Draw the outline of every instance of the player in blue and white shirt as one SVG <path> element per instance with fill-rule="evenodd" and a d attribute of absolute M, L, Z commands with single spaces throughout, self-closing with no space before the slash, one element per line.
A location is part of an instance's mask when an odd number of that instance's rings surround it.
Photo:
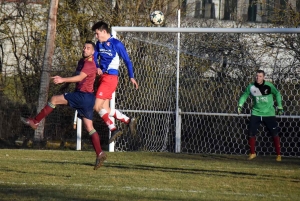
<path fill-rule="evenodd" d="M 130 118 L 122 113 L 118 110 L 112 109 L 109 106 L 109 102 L 112 97 L 113 92 L 115 91 L 118 83 L 119 68 L 120 64 L 120 59 L 122 58 L 127 67 L 128 73 L 130 80 L 134 85 L 137 90 L 138 88 L 138 84 L 134 78 L 134 71 L 132 63 L 124 46 L 122 42 L 117 39 L 112 37 L 110 33 L 110 29 L 107 23 L 100 21 L 93 25 L 92 30 L 95 34 L 95 36 L 98 40 L 96 44 L 96 50 L 94 54 L 94 57 L 97 68 L 97 71 L 100 76 L 99 82 L 99 86 L 96 95 L 96 100 L 95 104 L 94 109 L 101 117 L 108 126 L 111 132 L 111 138 L 109 139 L 109 143 L 113 142 L 116 138 L 122 134 L 122 131 L 117 128 L 111 119 L 113 117 L 129 125 L 130 131 L 133 135 L 136 131 L 136 118 Z"/>

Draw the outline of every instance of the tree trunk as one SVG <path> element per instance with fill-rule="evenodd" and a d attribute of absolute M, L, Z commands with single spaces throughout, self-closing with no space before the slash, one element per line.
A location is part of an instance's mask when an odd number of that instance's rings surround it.
<path fill-rule="evenodd" d="M 44 60 L 42 69 L 40 87 L 37 112 L 38 111 L 39 112 L 47 104 L 50 76 L 50 72 L 52 64 L 52 60 L 55 46 L 56 28 L 57 15 L 58 3 L 59 0 L 51 0 L 50 3 L 49 15 L 47 29 L 47 36 L 45 50 Z M 35 130 L 34 139 L 36 141 L 40 141 L 44 139 L 44 130 L 45 120 L 43 119 L 40 123 L 36 131 Z"/>

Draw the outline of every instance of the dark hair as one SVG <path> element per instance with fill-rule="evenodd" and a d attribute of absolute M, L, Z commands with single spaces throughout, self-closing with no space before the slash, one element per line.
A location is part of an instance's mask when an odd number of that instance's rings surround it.
<path fill-rule="evenodd" d="M 84 43 L 87 44 L 91 44 L 92 45 L 94 50 L 95 50 L 95 43 L 89 40 L 88 40 Z"/>
<path fill-rule="evenodd" d="M 256 73 L 262 73 L 265 77 L 265 72 L 262 70 L 257 70 Z"/>
<path fill-rule="evenodd" d="M 96 23 L 92 26 L 92 31 L 95 31 L 97 29 L 101 31 L 105 30 L 107 33 L 110 33 L 110 29 L 107 23 L 103 22 L 104 21 L 100 21 Z"/>

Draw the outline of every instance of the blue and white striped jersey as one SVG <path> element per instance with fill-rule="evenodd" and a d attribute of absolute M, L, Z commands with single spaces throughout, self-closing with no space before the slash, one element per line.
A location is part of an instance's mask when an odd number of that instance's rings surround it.
<path fill-rule="evenodd" d="M 101 69 L 103 73 L 107 73 L 113 75 L 119 75 L 120 57 L 123 59 L 128 71 L 129 78 L 134 78 L 133 66 L 131 61 L 125 48 L 125 47 L 121 41 L 112 37 L 111 37 L 105 42 L 101 42 L 97 41 L 96 45 L 96 49 L 94 55 L 95 62 L 97 67 Z M 98 60 L 100 56 L 100 60 L 98 64 L 98 61 Z"/>

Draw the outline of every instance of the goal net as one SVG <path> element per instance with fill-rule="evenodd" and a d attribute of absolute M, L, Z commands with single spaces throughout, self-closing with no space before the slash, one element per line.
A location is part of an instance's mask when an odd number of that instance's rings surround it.
<path fill-rule="evenodd" d="M 190 153 L 248 154 L 248 126 L 252 102 L 249 96 L 245 104 L 241 115 L 237 114 L 237 102 L 247 85 L 254 81 L 254 76 L 257 69 L 265 70 L 267 80 L 272 82 L 280 91 L 283 99 L 284 115 L 276 117 L 280 130 L 282 156 L 300 156 L 300 120 L 300 95 L 299 91 L 300 81 L 300 40 L 299 29 L 253 29 L 173 28 L 113 27 L 113 33 L 125 44 L 135 68 L 135 76 L 140 88 L 136 91 L 128 79 L 127 69 L 123 63 L 120 69 L 119 85 L 116 93 L 115 108 L 130 116 L 138 118 L 137 135 L 131 135 L 126 125 L 116 121 L 117 126 L 125 132 L 114 144 L 114 151 L 160 151 Z M 261 155 L 269 155 L 274 154 L 273 141 L 265 126 L 261 124 L 257 137 L 256 152 Z"/>

